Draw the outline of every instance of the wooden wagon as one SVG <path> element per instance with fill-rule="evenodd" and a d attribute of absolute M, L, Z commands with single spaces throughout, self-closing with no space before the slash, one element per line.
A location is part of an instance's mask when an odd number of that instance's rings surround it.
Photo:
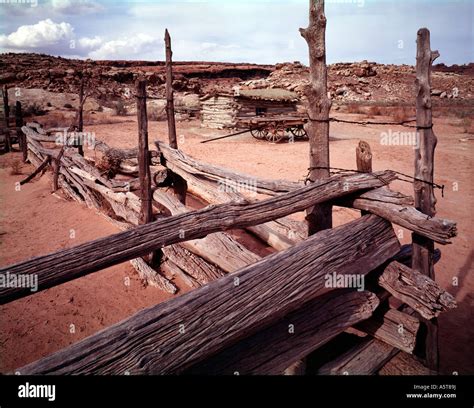
<path fill-rule="evenodd" d="M 270 142 L 277 143 L 287 138 L 290 140 L 298 139 L 307 141 L 308 137 L 303 125 L 307 122 L 307 119 L 302 116 L 276 116 L 274 117 L 256 117 L 246 120 L 240 120 L 238 124 L 238 128 L 249 129 L 253 137 L 260 140 L 264 139 Z"/>

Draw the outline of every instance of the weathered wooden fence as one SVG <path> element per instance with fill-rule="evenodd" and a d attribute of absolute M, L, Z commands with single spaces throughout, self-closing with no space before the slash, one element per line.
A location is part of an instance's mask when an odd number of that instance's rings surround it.
<path fill-rule="evenodd" d="M 311 52 L 310 123 L 311 183 L 307 185 L 288 181 L 262 179 L 198 161 L 178 149 L 174 123 L 170 37 L 166 31 L 168 71 L 167 91 L 170 145 L 156 141 L 156 150 L 149 151 L 146 106 L 146 81 L 137 81 L 137 110 L 139 129 L 139 149 L 114 149 L 95 139 L 95 160 L 76 150 L 74 129 L 44 129 L 35 122 L 21 127 L 28 160 L 38 168 L 21 183 L 26 183 L 52 166 L 53 191 L 59 187 L 67 196 L 101 212 L 122 229 L 120 233 L 3 268 L 0 272 L 5 277 L 37 275 L 40 291 L 129 260 L 144 280 L 170 293 L 178 291 L 170 276 L 178 275 L 194 290 L 148 309 L 60 351 L 18 369 L 21 374 L 74 374 L 83 373 L 126 374 L 161 373 L 278 374 L 345 331 L 365 336 L 362 342 L 318 368 L 319 374 L 374 374 L 399 351 L 414 354 L 421 325 L 428 327 L 427 364 L 436 365 L 436 319 L 439 314 L 455 306 L 454 298 L 436 284 L 432 270 L 441 253 L 434 249 L 434 241 L 445 246 L 456 234 L 455 222 L 435 217 L 432 189 L 434 144 L 429 99 L 429 71 L 434 55 L 430 52 L 428 30 L 419 30 L 417 76 L 417 126 L 423 133 L 415 162 L 417 182 L 414 199 L 388 188 L 398 175 L 391 170 L 372 172 L 370 146 L 360 143 L 357 153 L 358 173 L 329 175 L 328 138 L 329 127 L 324 44 L 325 20 L 323 2 L 311 2 L 310 27 L 302 31 Z M 245 229 L 276 251 L 263 259 L 235 240 L 226 230 Z M 334 205 L 361 210 L 362 218 L 332 229 L 331 209 Z M 26 287 L 1 287 L 0 305 L 33 294 Z M 407 228 L 414 233 L 413 245 L 401 247 L 391 224 Z M 210 204 L 201 210 L 193 210 L 186 205 L 186 192 Z M 254 187 L 254 191 L 269 196 L 259 201 L 236 188 L 241 185 Z M 308 211 L 309 227 L 288 217 L 291 213 Z M 354 277 L 365 280 L 363 285 L 347 284 Z M 400 308 L 391 307 L 390 297 L 403 304 Z"/>

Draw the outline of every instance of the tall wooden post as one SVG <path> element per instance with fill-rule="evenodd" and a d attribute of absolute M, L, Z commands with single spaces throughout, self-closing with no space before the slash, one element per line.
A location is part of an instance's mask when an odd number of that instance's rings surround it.
<path fill-rule="evenodd" d="M 148 127 L 146 101 L 146 80 L 138 80 L 136 84 L 137 114 L 139 135 L 138 152 L 139 175 L 141 190 L 141 208 L 139 220 L 140 224 L 145 224 L 153 221 L 151 183 L 150 166 L 150 156 L 148 146 Z"/>
<path fill-rule="evenodd" d="M 173 78 L 172 61 L 172 56 L 171 39 L 168 31 L 166 28 L 165 33 L 166 63 L 166 95 L 167 103 L 166 107 L 168 126 L 169 145 L 176 150 L 178 147 L 176 133 L 176 128 L 174 104 Z M 187 184 L 185 180 L 174 172 L 172 175 L 172 181 L 174 188 L 176 194 L 181 203 L 185 204 L 186 200 Z"/>
<path fill-rule="evenodd" d="M 310 153 L 310 168 L 309 177 L 312 182 L 329 177 L 329 113 L 331 106 L 331 101 L 328 96 L 327 89 L 327 75 L 325 41 L 326 19 L 324 12 L 324 0 L 310 0 L 310 16 L 309 27 L 299 31 L 308 44 L 310 67 L 310 84 L 307 90 L 309 122 L 307 126 L 307 132 L 309 137 Z M 307 211 L 308 230 L 310 235 L 322 230 L 332 228 L 332 207 L 329 203 L 315 206 Z"/>
<path fill-rule="evenodd" d="M 415 178 L 427 182 L 414 181 L 415 207 L 432 218 L 436 212 L 435 207 L 436 201 L 432 185 L 434 174 L 434 156 L 437 139 L 432 128 L 431 79 L 431 70 L 433 61 L 439 56 L 438 51 L 431 51 L 430 44 L 430 33 L 428 29 L 422 27 L 417 34 L 416 81 L 417 96 L 416 101 L 416 112 L 418 145 L 415 151 Z M 434 256 L 434 242 L 416 234 L 412 234 L 413 246 L 412 268 L 426 275 L 435 281 L 433 254 Z M 436 319 L 427 322 L 426 355 L 426 362 L 429 368 L 438 371 L 439 362 L 438 339 L 438 328 Z"/>
<path fill-rule="evenodd" d="M 174 102 L 173 81 L 172 60 L 172 56 L 171 39 L 168 31 L 166 28 L 165 33 L 166 63 L 166 95 L 167 103 L 166 107 L 168 126 L 169 145 L 176 150 L 178 148 L 176 134 L 175 114 L 174 109 Z"/>
<path fill-rule="evenodd" d="M 20 148 L 22 152 L 23 163 L 27 161 L 27 150 L 26 137 L 20 128 L 24 125 L 23 120 L 21 101 L 16 101 L 15 110 L 15 121 L 17 132 L 17 137 Z"/>
<path fill-rule="evenodd" d="M 77 145 L 78 149 L 78 153 L 82 156 L 84 156 L 83 145 L 83 143 L 84 139 L 82 134 L 83 130 L 83 109 L 85 101 L 85 95 L 84 91 L 85 83 L 84 75 L 81 76 L 79 95 L 79 105 L 77 114 L 78 118 L 77 128 L 81 139 Z"/>
<path fill-rule="evenodd" d="M 3 101 L 4 107 L 5 129 L 5 151 L 8 152 L 11 150 L 11 143 L 9 129 L 9 112 L 10 112 L 9 108 L 8 91 L 8 87 L 4 84 L 3 91 Z"/>

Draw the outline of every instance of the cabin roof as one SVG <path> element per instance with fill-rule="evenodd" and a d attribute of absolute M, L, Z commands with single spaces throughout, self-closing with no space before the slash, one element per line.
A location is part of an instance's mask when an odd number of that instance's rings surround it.
<path fill-rule="evenodd" d="M 274 101 L 289 102 L 296 102 L 298 99 L 298 95 L 295 93 L 284 89 L 274 88 L 268 88 L 265 89 L 240 90 L 238 95 L 235 96 L 238 98 L 244 98 L 256 100 Z"/>

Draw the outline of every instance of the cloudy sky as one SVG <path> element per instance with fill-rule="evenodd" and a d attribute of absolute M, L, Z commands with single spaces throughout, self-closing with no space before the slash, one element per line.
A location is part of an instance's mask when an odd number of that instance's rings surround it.
<path fill-rule="evenodd" d="M 297 60 L 307 63 L 307 48 L 297 29 L 308 25 L 308 0 L 124 0 L 0 0 L 0 52 L 38 52 L 76 58 L 162 60 L 164 56 L 163 37 L 165 28 L 169 28 L 173 42 L 174 60 L 180 60 L 272 63 Z M 440 50 L 441 56 L 437 61 L 449 64 L 474 62 L 474 0 L 326 0 L 328 62 L 355 61 L 366 59 L 383 63 L 414 64 L 416 32 L 419 27 L 428 27 L 432 34 L 432 48 Z"/>

